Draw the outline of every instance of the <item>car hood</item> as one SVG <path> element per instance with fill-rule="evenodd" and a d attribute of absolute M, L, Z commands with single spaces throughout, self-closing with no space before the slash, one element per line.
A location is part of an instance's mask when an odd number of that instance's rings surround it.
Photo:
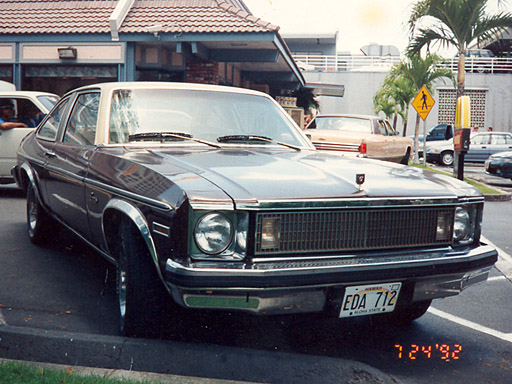
<path fill-rule="evenodd" d="M 232 148 L 219 150 L 192 150 L 187 152 L 171 150 L 152 150 L 151 162 L 144 166 L 153 168 L 182 189 L 190 201 L 202 201 L 223 200 L 222 195 L 235 203 L 258 204 L 267 201 L 295 201 L 312 202 L 322 200 L 334 200 L 342 198 L 437 198 L 441 197 L 452 198 L 463 196 L 478 196 L 480 192 L 467 184 L 450 177 L 410 167 L 379 161 L 327 154 L 309 150 L 298 152 L 287 149 L 255 149 Z M 357 175 L 364 175 L 364 183 L 359 186 L 356 181 Z"/>
<path fill-rule="evenodd" d="M 494 159 L 499 158 L 512 158 L 512 151 L 503 151 L 505 152 L 500 152 L 492 154 L 492 155 L 489 157 Z"/>

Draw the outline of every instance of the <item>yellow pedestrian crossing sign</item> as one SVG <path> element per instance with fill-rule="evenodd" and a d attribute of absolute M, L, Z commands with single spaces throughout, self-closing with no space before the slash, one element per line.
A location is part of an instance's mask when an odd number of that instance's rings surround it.
<path fill-rule="evenodd" d="M 424 84 L 414 99 L 412 103 L 413 108 L 414 108 L 422 119 L 425 120 L 433 107 L 435 103 L 435 101 L 429 92 Z"/>

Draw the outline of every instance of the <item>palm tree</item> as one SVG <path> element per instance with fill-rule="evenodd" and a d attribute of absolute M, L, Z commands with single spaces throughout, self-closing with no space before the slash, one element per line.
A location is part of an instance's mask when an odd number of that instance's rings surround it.
<path fill-rule="evenodd" d="M 393 67 L 389 74 L 390 78 L 407 78 L 414 90 L 414 96 L 418 93 L 424 84 L 429 92 L 433 93 L 434 82 L 439 79 L 442 80 L 447 79 L 454 80 L 452 71 L 448 69 L 438 67 L 441 59 L 438 55 L 428 55 L 423 59 L 420 54 L 416 54 L 409 57 Z M 420 119 L 420 115 L 417 113 L 414 137 L 414 162 L 418 162 L 418 139 Z"/>
<path fill-rule="evenodd" d="M 375 95 L 373 100 L 374 110 L 377 115 L 379 112 L 383 112 L 386 117 L 389 121 L 394 114 L 395 117 L 397 113 L 396 108 L 396 104 L 394 100 L 385 88 L 381 88 Z"/>
<path fill-rule="evenodd" d="M 479 42 L 496 37 L 507 29 L 512 27 L 512 13 L 500 12 L 494 15 L 485 15 L 485 8 L 489 0 L 419 0 L 414 6 L 408 23 L 412 38 L 407 49 L 407 54 L 418 54 L 424 46 L 429 50 L 431 45 L 438 44 L 442 47 L 455 47 L 458 52 L 457 85 L 457 97 L 464 95 L 465 81 L 465 53 L 472 43 Z M 422 27 L 420 22 L 429 17 L 433 18 L 434 24 L 430 27 Z"/>
<path fill-rule="evenodd" d="M 407 136 L 407 126 L 409 105 L 417 93 L 417 90 L 415 86 L 409 78 L 400 74 L 399 72 L 392 70 L 386 77 L 384 80 L 383 86 L 379 92 L 386 94 L 392 99 L 395 105 L 395 116 L 393 126 L 396 130 L 396 125 L 397 115 L 401 116 L 403 123 L 403 136 Z"/>

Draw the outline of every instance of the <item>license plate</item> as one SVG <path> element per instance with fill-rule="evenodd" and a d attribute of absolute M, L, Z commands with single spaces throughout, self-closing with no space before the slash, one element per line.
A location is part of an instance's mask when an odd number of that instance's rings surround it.
<path fill-rule="evenodd" d="M 346 287 L 345 293 L 340 312 L 339 318 L 348 317 L 363 316 L 381 313 L 392 312 L 395 307 L 401 287 L 401 282 L 388 283 Z"/>

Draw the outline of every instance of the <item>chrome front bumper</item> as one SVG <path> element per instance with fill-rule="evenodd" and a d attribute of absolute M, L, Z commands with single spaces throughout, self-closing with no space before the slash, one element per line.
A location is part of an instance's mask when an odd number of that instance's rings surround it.
<path fill-rule="evenodd" d="M 197 268 L 187 268 L 169 259 L 165 271 L 167 285 L 175 301 L 184 307 L 235 310 L 261 314 L 297 313 L 323 311 L 330 303 L 343 294 L 345 287 L 390 282 L 402 282 L 410 287 L 408 302 L 416 302 L 457 295 L 465 288 L 487 280 L 488 275 L 497 258 L 497 251 L 488 246 L 481 246 L 461 253 L 448 254 L 439 250 L 432 252 L 424 252 L 412 261 L 405 253 L 393 263 L 387 259 L 380 263 L 329 265 L 305 268 L 245 269 Z"/>

